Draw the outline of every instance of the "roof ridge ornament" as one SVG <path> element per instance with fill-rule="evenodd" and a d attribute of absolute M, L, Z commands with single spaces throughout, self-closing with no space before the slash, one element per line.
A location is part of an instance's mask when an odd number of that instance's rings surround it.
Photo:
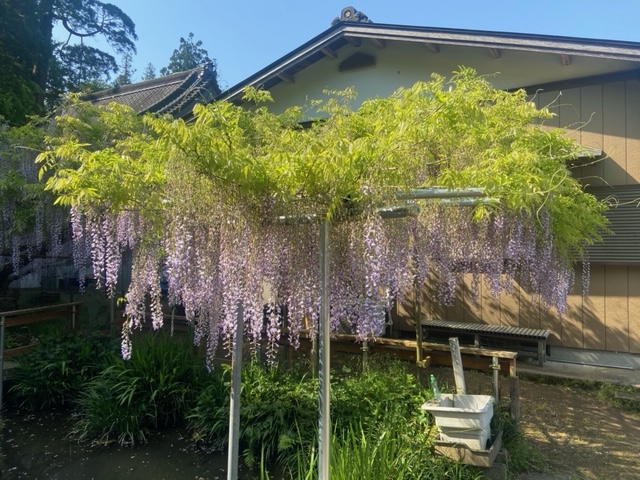
<path fill-rule="evenodd" d="M 351 6 L 349 6 L 342 9 L 340 17 L 336 17 L 331 24 L 333 26 L 341 22 L 371 23 L 373 23 L 368 17 L 367 15 Z"/>

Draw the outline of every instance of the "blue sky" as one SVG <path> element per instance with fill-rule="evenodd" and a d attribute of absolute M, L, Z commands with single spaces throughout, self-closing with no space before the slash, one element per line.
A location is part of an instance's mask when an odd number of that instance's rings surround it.
<path fill-rule="evenodd" d="M 340 14 L 342 8 L 351 5 L 363 12 L 374 22 L 381 23 L 525 33 L 532 33 L 640 42 L 640 0 L 544 0 L 530 1 L 508 0 L 451 0 L 439 2 L 426 0 L 380 0 L 368 1 L 334 0 L 260 1 L 240 0 L 220 2 L 212 0 L 107 0 L 119 7 L 135 21 L 138 37 L 134 79 L 139 80 L 146 65 L 151 62 L 158 71 L 167 64 L 172 51 L 179 45 L 179 39 L 193 32 L 196 40 L 201 40 L 210 57 L 217 59 L 222 89 L 232 86 L 329 28 L 332 20 Z"/>

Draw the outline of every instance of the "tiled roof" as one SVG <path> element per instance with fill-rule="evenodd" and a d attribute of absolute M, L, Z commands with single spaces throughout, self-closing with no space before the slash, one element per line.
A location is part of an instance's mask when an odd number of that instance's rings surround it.
<path fill-rule="evenodd" d="M 207 103 L 220 93 L 216 78 L 216 73 L 208 63 L 193 69 L 145 81 L 101 91 L 86 95 L 83 99 L 98 104 L 104 104 L 114 102 L 130 106 L 138 113 L 147 113 L 170 114 L 177 118 L 189 117 L 195 103 Z"/>

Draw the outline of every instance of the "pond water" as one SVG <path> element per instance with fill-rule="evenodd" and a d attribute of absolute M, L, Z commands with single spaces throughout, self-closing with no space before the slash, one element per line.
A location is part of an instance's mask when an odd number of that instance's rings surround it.
<path fill-rule="evenodd" d="M 4 425 L 0 434 L 0 479 L 5 480 L 23 479 L 36 480 L 90 479 L 97 480 L 141 479 L 166 480 L 207 480 L 226 479 L 226 452 L 196 449 L 185 429 L 171 429 L 150 435 L 148 443 L 136 447 L 102 446 L 92 446 L 79 443 L 66 437 L 70 427 L 71 418 L 67 412 L 55 412 L 25 413 L 6 412 L 3 416 Z M 241 468 L 239 474 L 240 479 L 255 479 L 258 475 Z"/>

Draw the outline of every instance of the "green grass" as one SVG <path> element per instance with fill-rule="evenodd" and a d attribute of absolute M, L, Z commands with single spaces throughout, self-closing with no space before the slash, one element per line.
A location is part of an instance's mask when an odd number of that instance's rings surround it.
<path fill-rule="evenodd" d="M 348 429 L 332 435 L 330 457 L 330 479 L 335 480 L 425 480 L 434 479 L 474 480 L 479 478 L 478 470 L 441 457 L 434 456 L 431 449 L 431 439 L 429 428 L 409 420 L 397 418 L 389 418 L 373 428 L 355 424 L 350 425 Z M 317 478 L 317 453 L 314 445 L 306 454 L 299 453 L 295 468 L 290 470 L 290 478 L 300 480 L 312 480 Z M 268 478 L 268 474 L 261 477 Z"/>
<path fill-rule="evenodd" d="M 529 444 L 518 428 L 517 425 L 510 416 L 508 408 L 501 408 L 498 406 L 494 410 L 494 415 L 491 422 L 491 430 L 495 433 L 502 430 L 503 438 L 503 448 L 509 452 L 509 470 L 511 474 L 530 472 L 542 472 L 545 470 L 546 462 L 542 453 L 533 446 Z"/>

